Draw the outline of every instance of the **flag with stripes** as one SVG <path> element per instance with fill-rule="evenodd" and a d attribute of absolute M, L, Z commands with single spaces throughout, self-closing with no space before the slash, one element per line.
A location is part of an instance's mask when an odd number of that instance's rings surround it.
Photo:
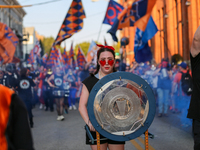
<path fill-rule="evenodd" d="M 76 65 L 76 60 L 75 62 L 74 56 L 75 56 L 73 47 L 73 43 L 72 41 L 71 47 L 69 53 L 69 66 L 73 69 L 75 69 Z"/>
<path fill-rule="evenodd" d="M 52 46 L 51 51 L 49 58 L 47 62 L 47 65 L 52 66 L 58 65 L 57 64 L 57 60 L 59 57 L 59 53 L 55 46 Z"/>
<path fill-rule="evenodd" d="M 33 49 L 31 51 L 29 55 L 29 59 L 28 57 L 27 62 L 28 64 L 32 64 L 32 65 L 37 62 L 40 62 L 36 60 L 40 60 L 40 56 L 41 48 L 40 43 L 37 39 Z"/>
<path fill-rule="evenodd" d="M 84 67 L 84 63 L 85 65 L 86 60 L 82 50 L 80 46 L 78 48 L 77 61 L 78 67 L 83 69 Z"/>
<path fill-rule="evenodd" d="M 68 65 L 69 61 L 69 58 L 65 47 L 64 50 L 62 54 L 63 62 L 64 65 Z"/>

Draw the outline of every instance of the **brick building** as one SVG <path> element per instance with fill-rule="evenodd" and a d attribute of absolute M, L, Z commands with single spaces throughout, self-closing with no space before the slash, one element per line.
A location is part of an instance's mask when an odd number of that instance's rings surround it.
<path fill-rule="evenodd" d="M 189 53 L 192 42 L 193 36 L 196 30 L 200 24 L 200 0 L 157 0 L 156 4 L 153 9 L 152 14 L 154 20 L 159 30 L 155 36 L 149 42 L 153 55 L 153 57 L 158 64 L 162 58 L 169 58 L 169 61 L 174 54 L 180 54 L 185 61 L 189 60 L 190 53 Z M 125 37 L 123 36 L 129 37 L 130 42 L 128 46 L 126 47 L 128 56 L 128 61 L 131 62 L 134 58 L 133 50 L 134 44 L 135 27 L 130 27 L 123 29 L 120 33 L 120 37 Z M 125 6 L 126 2 L 130 2 L 134 0 L 117 0 L 120 4 Z"/>

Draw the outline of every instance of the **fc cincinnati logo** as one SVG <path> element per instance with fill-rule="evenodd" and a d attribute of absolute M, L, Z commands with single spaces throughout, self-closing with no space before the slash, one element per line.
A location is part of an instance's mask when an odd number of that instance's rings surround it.
<path fill-rule="evenodd" d="M 61 86 L 62 84 L 62 79 L 58 78 L 56 78 L 55 81 L 55 85 L 57 86 Z"/>
<path fill-rule="evenodd" d="M 28 89 L 30 85 L 29 81 L 27 80 L 21 80 L 20 83 L 20 87 L 23 89 Z"/>

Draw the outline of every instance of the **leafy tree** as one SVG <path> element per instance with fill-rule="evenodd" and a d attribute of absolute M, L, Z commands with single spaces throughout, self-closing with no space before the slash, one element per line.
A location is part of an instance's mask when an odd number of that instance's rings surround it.
<path fill-rule="evenodd" d="M 83 43 L 76 44 L 75 47 L 74 51 L 77 56 L 78 50 L 78 46 L 80 46 L 85 56 L 86 56 L 90 45 L 90 42 L 81 42 Z"/>
<path fill-rule="evenodd" d="M 54 39 L 51 35 L 51 37 L 43 37 L 45 38 L 41 41 L 43 46 L 44 52 L 49 54 L 50 51 L 54 41 Z"/>
<path fill-rule="evenodd" d="M 50 51 L 55 39 L 51 36 L 52 37 L 45 37 L 41 42 L 41 44 L 43 48 L 43 52 L 49 54 L 50 54 Z M 64 48 L 59 46 L 55 46 L 60 49 L 61 53 L 64 51 Z"/>
<path fill-rule="evenodd" d="M 120 49 L 120 42 L 118 42 L 118 43 L 113 45 L 114 49 L 115 47 L 115 52 L 118 53 L 119 53 Z"/>

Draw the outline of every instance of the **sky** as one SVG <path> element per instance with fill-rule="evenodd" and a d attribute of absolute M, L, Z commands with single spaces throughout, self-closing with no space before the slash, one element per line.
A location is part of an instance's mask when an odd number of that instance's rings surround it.
<path fill-rule="evenodd" d="M 75 45 L 82 42 L 86 41 L 87 42 L 91 42 L 92 40 L 100 42 L 103 44 L 104 42 L 104 37 L 109 45 L 113 45 L 114 43 L 111 36 L 107 31 L 111 28 L 111 26 L 106 24 L 102 24 L 107 8 L 109 0 L 99 0 L 95 2 L 92 2 L 92 0 L 82 0 L 82 3 L 85 11 L 86 17 L 84 20 L 83 29 L 77 33 L 76 33 L 71 37 L 65 40 L 61 45 L 64 46 L 64 42 L 65 42 L 67 50 L 69 50 L 71 45 L 72 40 L 73 41 Z M 35 29 L 39 34 L 44 36 L 46 37 L 53 36 L 55 39 L 64 19 L 67 13 L 72 2 L 72 0 L 61 0 L 59 1 L 50 3 L 42 5 L 38 5 L 30 7 L 24 7 L 23 9 L 25 10 L 26 14 L 24 18 L 23 23 L 24 27 L 35 27 Z M 40 3 L 49 1 L 51 0 L 18 0 L 18 2 L 22 5 L 26 5 Z"/>

